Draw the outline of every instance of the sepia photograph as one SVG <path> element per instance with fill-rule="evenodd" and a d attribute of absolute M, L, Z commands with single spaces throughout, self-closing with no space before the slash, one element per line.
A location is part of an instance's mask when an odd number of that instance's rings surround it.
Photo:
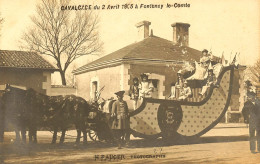
<path fill-rule="evenodd" d="M 130 0 L 0 0 L 0 164 L 33 163 L 163 163 L 190 164 L 260 164 L 260 1 L 254 0 Z"/>

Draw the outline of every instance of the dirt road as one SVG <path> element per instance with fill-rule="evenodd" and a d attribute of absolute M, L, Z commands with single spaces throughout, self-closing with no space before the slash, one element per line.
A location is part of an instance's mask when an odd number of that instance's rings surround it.
<path fill-rule="evenodd" d="M 74 139 L 67 138 L 66 143 L 62 145 L 57 144 L 53 145 L 50 144 L 51 138 L 51 133 L 45 132 L 38 132 L 39 144 L 35 145 L 14 144 L 10 140 L 15 137 L 13 133 L 6 133 L 4 143 L 0 145 L 0 161 L 6 163 L 84 163 L 94 163 L 98 162 L 103 163 L 107 162 L 122 163 L 169 163 L 181 163 L 185 164 L 194 163 L 228 163 L 232 164 L 247 163 L 260 163 L 260 153 L 256 154 L 252 154 L 249 150 L 249 145 L 247 133 L 248 128 L 235 128 L 237 129 L 227 128 L 224 133 L 222 128 L 218 129 L 217 128 L 200 138 L 200 140 L 188 144 L 170 145 L 166 146 L 160 139 L 154 140 L 144 140 L 132 138 L 131 144 L 131 148 L 125 148 L 118 150 L 116 146 L 106 143 L 100 143 L 90 142 L 86 145 L 81 144 L 77 146 L 74 143 Z M 219 133 L 223 136 L 218 135 Z"/>

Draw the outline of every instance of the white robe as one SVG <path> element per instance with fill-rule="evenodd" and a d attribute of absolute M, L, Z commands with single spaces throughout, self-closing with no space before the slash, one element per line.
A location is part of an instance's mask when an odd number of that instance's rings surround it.
<path fill-rule="evenodd" d="M 144 97 L 151 98 L 152 96 L 152 91 L 154 87 L 152 83 L 150 82 L 141 82 L 139 86 L 140 91 L 139 89 L 139 95 L 140 97 Z"/>

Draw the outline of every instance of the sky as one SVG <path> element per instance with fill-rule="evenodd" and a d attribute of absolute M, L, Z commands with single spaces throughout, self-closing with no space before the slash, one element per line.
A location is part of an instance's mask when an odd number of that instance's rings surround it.
<path fill-rule="evenodd" d="M 141 21 L 146 20 L 151 22 L 150 29 L 154 29 L 152 34 L 170 40 L 174 39 L 171 24 L 177 22 L 189 23 L 191 25 L 189 29 L 189 43 L 190 47 L 200 50 L 205 49 L 211 50 L 214 55 L 221 56 L 223 51 L 226 59 L 232 58 L 236 52 L 240 53 L 239 58 L 239 63 L 247 65 L 252 65 L 259 56 L 260 30 L 260 1 L 256 0 L 193 0 L 137 0 L 133 1 L 127 0 L 72 0 L 73 5 L 89 4 L 96 5 L 121 5 L 125 3 L 139 4 L 164 4 L 163 9 L 125 9 L 103 10 L 98 11 L 100 18 L 99 30 L 100 34 L 100 38 L 104 44 L 103 56 L 135 42 L 137 37 L 137 29 L 134 25 Z M 30 16 L 35 14 L 35 5 L 41 1 L 38 0 L 0 0 L 0 11 L 1 15 L 5 20 L 1 32 L 0 45 L 0 49 L 11 50 L 19 50 L 19 40 L 22 33 L 31 25 Z M 177 3 L 190 3 L 190 8 L 165 8 L 166 3 L 172 4 Z M 77 61 L 80 66 L 90 61 L 86 59 Z M 94 57 L 89 60 L 93 60 L 99 57 Z"/>

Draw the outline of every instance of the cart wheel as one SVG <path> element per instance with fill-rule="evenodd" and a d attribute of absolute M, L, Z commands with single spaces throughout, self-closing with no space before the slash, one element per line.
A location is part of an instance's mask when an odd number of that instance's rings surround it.
<path fill-rule="evenodd" d="M 89 130 L 89 136 L 92 141 L 98 141 L 98 137 L 97 132 L 93 130 Z"/>

